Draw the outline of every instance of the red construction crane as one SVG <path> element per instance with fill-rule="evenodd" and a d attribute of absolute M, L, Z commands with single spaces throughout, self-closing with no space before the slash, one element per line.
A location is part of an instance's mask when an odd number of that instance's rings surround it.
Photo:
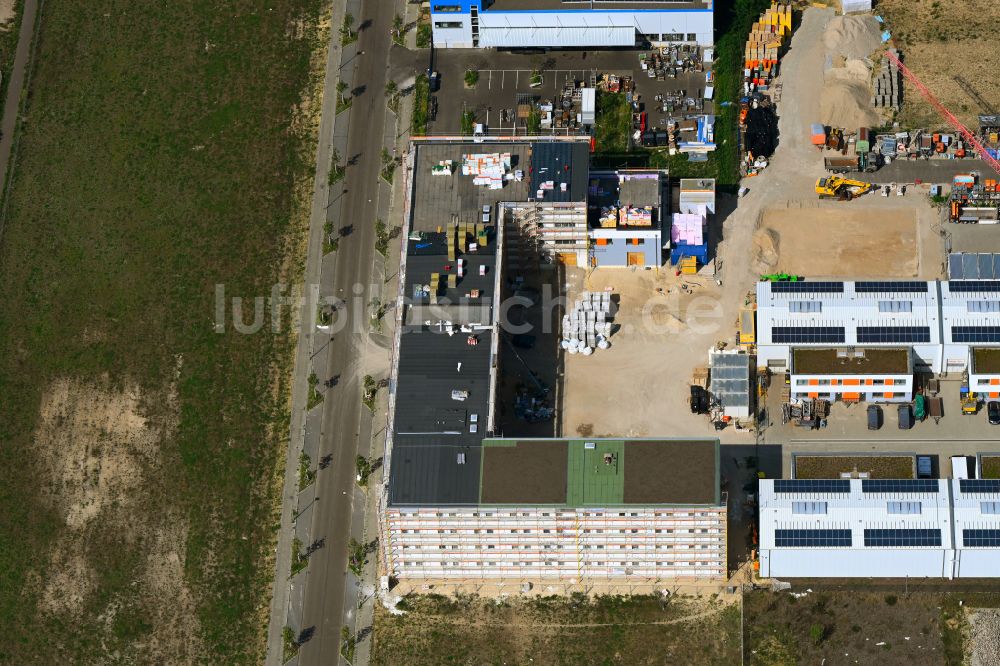
<path fill-rule="evenodd" d="M 908 68 L 893 54 L 887 51 L 884 55 L 898 67 L 903 76 L 918 89 L 921 93 L 958 132 L 968 144 L 974 147 L 981 159 L 988 163 L 999 176 L 1000 174 L 1000 161 L 993 157 L 974 134 L 952 114 Z"/>

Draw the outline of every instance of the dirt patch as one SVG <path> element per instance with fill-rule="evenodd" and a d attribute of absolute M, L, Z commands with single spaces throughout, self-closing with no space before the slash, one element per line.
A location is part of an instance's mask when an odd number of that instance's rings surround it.
<path fill-rule="evenodd" d="M 858 279 L 865 277 L 913 277 L 917 275 L 918 265 L 916 213 L 914 209 L 890 208 L 879 210 L 855 207 L 849 204 L 833 208 L 773 209 L 765 211 L 763 226 L 757 235 L 774 233 L 778 240 L 779 258 L 775 265 L 781 271 L 814 277 L 825 276 Z M 769 248 L 775 244 L 772 238 L 755 239 L 754 247 Z"/>
<path fill-rule="evenodd" d="M 15 0 L 0 0 L 0 25 L 7 24 L 13 21 L 16 17 L 16 11 Z"/>
<path fill-rule="evenodd" d="M 45 612 L 64 616 L 75 617 L 81 612 L 85 601 L 95 588 L 97 579 L 96 573 L 81 552 L 55 551 L 49 565 L 49 578 L 42 582 L 43 587 L 40 605 Z"/>
<path fill-rule="evenodd" d="M 46 568 L 34 575 L 41 589 L 40 612 L 69 620 L 91 612 L 110 632 L 137 631 L 145 636 L 141 649 L 146 656 L 194 657 L 200 645 L 196 606 L 183 576 L 188 527 L 180 515 L 163 516 L 151 508 L 146 496 L 150 491 L 149 469 L 162 463 L 160 444 L 175 428 L 176 400 L 173 390 L 165 391 L 159 405 L 169 417 L 150 419 L 144 413 L 142 392 L 137 385 L 114 386 L 107 380 L 89 384 L 61 378 L 53 383 L 43 397 L 34 443 L 49 478 L 41 494 L 63 518 L 68 529 L 48 557 Z M 87 545 L 108 534 L 128 544 L 143 543 L 139 561 L 104 560 L 104 553 L 89 549 Z M 93 595 L 107 576 L 134 576 L 128 598 L 95 599 Z"/>
<path fill-rule="evenodd" d="M 160 433 L 141 416 L 138 390 L 132 386 L 118 391 L 107 387 L 85 386 L 65 380 L 58 380 L 43 398 L 40 410 L 40 425 L 35 436 L 36 448 L 40 455 L 47 457 L 46 464 L 52 475 L 48 489 L 50 502 L 61 510 L 68 528 L 81 529 L 110 505 L 126 505 L 129 501 L 130 492 L 142 482 L 142 465 L 154 462 Z"/>
<path fill-rule="evenodd" d="M 794 474 L 796 479 L 838 479 L 842 473 L 868 473 L 871 479 L 914 479 L 914 460 L 912 456 L 805 456 L 797 455 L 794 459 Z"/>
<path fill-rule="evenodd" d="M 752 251 L 754 271 L 758 273 L 766 273 L 770 272 L 778 266 L 779 256 L 780 235 L 773 229 L 764 229 L 753 237 L 753 249 Z"/>

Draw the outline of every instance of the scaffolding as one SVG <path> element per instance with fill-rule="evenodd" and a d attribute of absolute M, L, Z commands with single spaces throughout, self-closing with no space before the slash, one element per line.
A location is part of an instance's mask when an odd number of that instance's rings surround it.
<path fill-rule="evenodd" d="M 725 578 L 726 572 L 726 502 L 721 506 L 630 506 L 573 508 L 546 506 L 510 506 L 390 508 L 385 513 L 389 541 L 386 551 L 387 572 L 398 578 L 459 579 L 542 578 L 610 579 L 632 577 L 656 579 L 686 577 L 705 579 Z"/>
<path fill-rule="evenodd" d="M 586 257 L 588 246 L 587 210 L 585 202 L 529 202 L 521 204 L 511 204 L 512 217 L 511 236 L 518 249 L 533 253 L 535 256 L 552 260 L 561 259 L 560 255 L 573 254 Z"/>

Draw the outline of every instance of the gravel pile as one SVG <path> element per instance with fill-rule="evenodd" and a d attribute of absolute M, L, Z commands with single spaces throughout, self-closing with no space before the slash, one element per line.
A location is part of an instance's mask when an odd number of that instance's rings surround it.
<path fill-rule="evenodd" d="M 1000 609 L 983 609 L 970 613 L 969 620 L 971 628 L 967 653 L 970 657 L 970 666 L 1000 666 Z"/>

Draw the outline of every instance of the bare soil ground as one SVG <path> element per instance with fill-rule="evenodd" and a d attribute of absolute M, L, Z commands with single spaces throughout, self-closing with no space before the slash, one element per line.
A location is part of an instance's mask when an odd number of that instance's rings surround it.
<path fill-rule="evenodd" d="M 571 303 L 584 288 L 591 291 L 611 290 L 621 297 L 615 323 L 621 327 L 611 338 L 611 349 L 596 350 L 592 356 L 567 355 L 564 362 L 562 431 L 565 436 L 681 437 L 714 436 L 715 432 L 705 416 L 691 414 L 686 400 L 694 368 L 708 365 L 708 349 L 720 341 L 733 341 L 737 308 L 733 291 L 724 293 L 711 278 L 700 276 L 675 276 L 669 266 L 659 270 L 606 269 L 593 272 L 584 284 L 581 270 L 573 273 L 568 297 Z M 745 294 L 739 294 L 739 305 L 745 301 Z"/>
<path fill-rule="evenodd" d="M 854 278 L 870 277 L 915 277 L 918 272 L 917 239 L 917 215 L 912 207 L 877 210 L 845 203 L 837 208 L 770 209 L 764 212 L 761 233 L 771 233 L 777 247 L 776 270 L 800 275 Z"/>
<path fill-rule="evenodd" d="M 996 77 L 996 65 L 1000 60 L 1000 44 L 996 39 L 997 6 L 993 0 L 963 0 L 959 2 L 942 2 L 938 0 L 880 0 L 877 12 L 885 18 L 887 28 L 892 32 L 894 44 L 902 51 L 905 64 L 942 103 L 964 123 L 972 129 L 976 128 L 976 114 L 987 113 L 953 78 L 958 75 L 971 84 L 982 98 L 1000 107 L 1000 77 Z M 901 120 L 908 126 L 932 128 L 949 128 L 945 122 L 912 85 L 906 82 Z"/>
<path fill-rule="evenodd" d="M 598 597 L 588 602 L 581 597 L 541 597 L 523 600 L 489 599 L 468 596 L 455 599 L 436 595 L 406 596 L 398 607 L 408 612 L 396 616 L 377 606 L 371 664 L 513 663 L 518 664 L 677 664 L 706 665 L 740 663 L 740 607 L 715 601 L 672 597 L 667 602 L 658 597 Z"/>

